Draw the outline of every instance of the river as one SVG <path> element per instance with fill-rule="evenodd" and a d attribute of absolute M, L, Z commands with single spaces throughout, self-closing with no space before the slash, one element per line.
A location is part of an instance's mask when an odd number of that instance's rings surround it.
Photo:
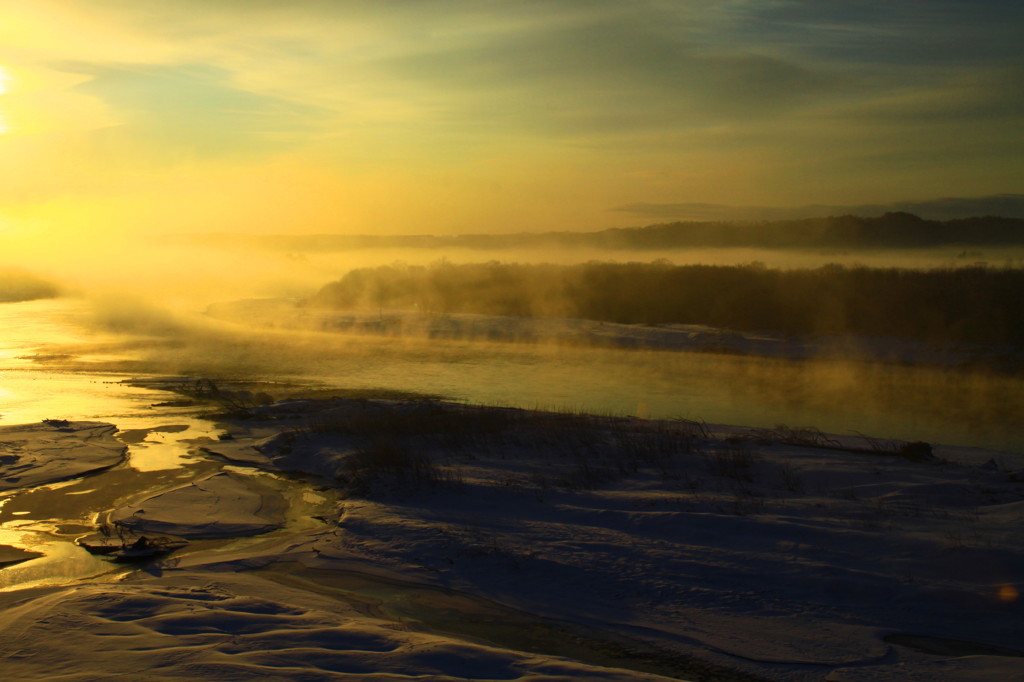
<path fill-rule="evenodd" d="M 129 347 L 139 339 L 104 332 L 93 326 L 90 306 L 79 300 L 48 300 L 0 305 L 0 426 L 12 426 L 50 419 L 105 422 L 118 427 L 117 439 L 126 444 L 127 456 L 123 465 L 78 478 L 8 491 L 0 497 L 0 543 L 41 553 L 42 559 L 5 567 L 0 573 L 0 591 L 64 583 L 79 579 L 110 579 L 133 570 L 89 554 L 71 542 L 74 537 L 95 530 L 96 514 L 157 491 L 181 486 L 200 476 L 231 468 L 196 453 L 195 442 L 218 437 L 219 426 L 198 414 L 195 407 L 175 403 L 176 394 L 129 383 L 141 374 L 111 371 L 109 366 L 129 362 L 132 356 Z M 284 527 L 260 539 L 290 534 L 309 525 L 310 509 L 327 502 L 321 497 L 311 504 L 307 484 L 245 468 L 235 468 L 240 474 L 260 476 L 289 502 Z M 216 551 L 252 541 L 248 537 L 233 540 L 197 541 L 188 551 Z M 73 357 L 77 371 L 55 369 L 41 358 L 62 365 Z M 104 367 L 103 371 L 82 370 L 92 364 Z"/>
<path fill-rule="evenodd" d="M 177 486 L 225 466 L 191 451 L 195 439 L 216 438 L 219 428 L 187 406 L 175 406 L 172 394 L 125 381 L 168 374 L 262 381 L 269 393 L 285 382 L 341 388 L 381 388 L 427 393 L 477 403 L 706 420 L 711 423 L 771 427 L 779 423 L 814 426 L 828 432 L 983 447 L 1022 454 L 1022 379 L 979 370 L 808 360 L 795 361 L 717 354 L 461 341 L 429 341 L 334 334 L 262 333 L 200 322 L 164 323 L 144 329 L 96 324 L 90 305 L 80 299 L 0 304 L 0 427 L 56 418 L 114 423 L 130 454 L 125 466 L 0 497 L 0 543 L 41 551 L 45 558 L 0 569 L 0 591 L 114 579 L 135 570 L 159 573 L 160 565 L 138 569 L 113 565 L 71 544 L 74 535 L 91 530 L 95 512 L 115 507 L 131 497 Z M 595 664 L 638 667 L 678 675 L 675 659 L 658 668 L 660 652 L 638 662 L 635 645 L 610 647 L 602 633 L 542 619 L 454 591 L 344 571 L 324 571 L 279 561 L 261 572 L 265 578 L 361 606 L 370 616 L 421 623 L 423 630 L 578 658 Z M 255 545 L 290 540 L 323 526 L 321 509 L 332 508 L 331 492 L 310 500 L 308 483 L 234 466 L 241 475 L 268 477 L 290 505 L 284 527 L 262 536 L 199 541 L 175 555 L 203 559 L 236 558 Z"/>
<path fill-rule="evenodd" d="M 540 344 L 405 339 L 334 334 L 260 333 L 230 328 L 161 324 L 155 333 L 152 328 L 111 331 L 95 325 L 89 305 L 77 299 L 4 304 L 0 313 L 0 426 L 52 418 L 109 421 L 123 429 L 152 427 L 152 403 L 161 399 L 152 391 L 120 382 L 127 378 L 165 373 L 280 382 L 287 381 L 343 388 L 380 388 L 425 393 L 476 403 L 696 420 L 754 427 L 813 427 L 829 433 L 984 448 L 1024 454 L 1024 378 L 981 369 L 926 367 L 856 361 L 771 359 L 725 354 L 555 346 Z M 208 427 L 181 413 L 192 438 Z M 173 462 L 174 452 L 151 447 L 151 457 Z M 139 467 L 163 466 L 140 461 Z"/>

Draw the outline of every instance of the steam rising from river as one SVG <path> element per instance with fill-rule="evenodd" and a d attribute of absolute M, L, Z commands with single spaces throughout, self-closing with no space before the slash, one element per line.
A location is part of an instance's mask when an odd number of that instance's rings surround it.
<path fill-rule="evenodd" d="M 649 261 L 662 256 L 678 264 L 763 262 L 769 267 L 811 267 L 838 260 L 875 265 L 947 265 L 958 262 L 956 249 L 909 253 L 839 254 L 774 252 L 739 249 L 664 253 L 503 251 L 494 253 L 468 250 L 384 249 L 315 254 L 292 254 L 252 249 L 201 249 L 163 245 L 140 252 L 134 245 L 108 245 L 100 252 L 38 254 L 36 263 L 16 263 L 53 280 L 88 302 L 94 341 L 53 348 L 42 364 L 61 369 L 156 373 L 282 381 L 318 381 L 344 387 L 378 387 L 443 395 L 475 402 L 578 409 L 656 417 L 682 417 L 767 427 L 782 423 L 842 433 L 861 432 L 877 436 L 984 445 L 1024 452 L 1021 434 L 1014 424 L 1024 423 L 1024 389 L 1020 378 L 981 370 L 945 370 L 861 362 L 854 359 L 800 361 L 692 353 L 444 339 L 368 336 L 228 324 L 202 315 L 209 303 L 252 297 L 303 298 L 354 268 L 395 263 L 428 264 L 444 258 L 453 263 L 482 261 L 576 263 L 588 260 Z"/>
<path fill-rule="evenodd" d="M 353 335 L 324 332 L 258 329 L 154 309 L 111 307 L 103 310 L 105 329 L 117 329 L 122 342 L 102 348 L 78 347 L 81 362 L 58 361 L 58 365 L 131 373 L 141 372 L 273 382 L 297 382 L 358 389 L 380 388 L 439 395 L 478 403 L 563 409 L 664 418 L 678 417 L 769 428 L 779 424 L 816 427 L 828 432 L 988 447 L 1024 452 L 1018 426 L 1024 407 L 1020 378 L 978 370 L 947 370 L 843 360 L 795 361 L 714 354 L 475 341 Z"/>
<path fill-rule="evenodd" d="M 309 295 L 328 282 L 336 280 L 352 269 L 397 263 L 425 265 L 443 260 L 453 263 L 501 262 L 574 264 L 592 261 L 643 262 L 665 259 L 677 265 L 699 264 L 732 265 L 756 262 L 771 268 L 814 268 L 828 263 L 907 268 L 956 267 L 982 262 L 998 265 L 1021 262 L 1024 252 L 1020 247 L 971 251 L 955 247 L 910 250 L 846 251 L 808 249 L 802 251 L 744 248 L 709 248 L 648 251 L 608 250 L 593 248 L 512 248 L 493 251 L 464 248 L 374 248 L 319 252 L 289 252 L 241 244 L 191 246 L 183 241 L 118 239 L 98 242 L 90 236 L 68 237 L 63 241 L 1 241 L 0 268 L 21 267 L 55 282 L 66 290 L 111 300 L 120 297 L 145 300 L 162 307 L 198 310 L 213 302 L 249 297 L 300 297 Z"/>

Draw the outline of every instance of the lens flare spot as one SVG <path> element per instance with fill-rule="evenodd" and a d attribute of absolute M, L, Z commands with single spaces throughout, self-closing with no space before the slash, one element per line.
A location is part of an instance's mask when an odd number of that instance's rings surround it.
<path fill-rule="evenodd" d="M 1006 603 L 1011 603 L 1017 601 L 1020 595 L 1018 590 L 1015 586 L 1008 584 L 1004 584 L 999 587 L 998 596 L 999 600 Z"/>

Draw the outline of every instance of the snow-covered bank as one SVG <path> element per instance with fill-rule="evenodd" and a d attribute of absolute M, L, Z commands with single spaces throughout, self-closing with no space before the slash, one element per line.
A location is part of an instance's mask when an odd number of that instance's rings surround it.
<path fill-rule="evenodd" d="M 0 595 L 0 657 L 7 680 L 104 680 L 113 677 L 138 680 L 408 680 L 494 680 L 547 681 L 584 679 L 616 682 L 668 680 L 659 676 L 597 667 L 558 658 L 515 651 L 411 630 L 384 619 L 369 617 L 341 601 L 242 574 L 181 572 L 119 584 L 99 584 Z"/>
<path fill-rule="evenodd" d="M 260 534 L 279 527 L 283 524 L 285 503 L 281 495 L 251 476 L 242 476 L 229 472 L 219 472 L 170 490 L 161 492 L 115 510 L 109 516 L 110 521 L 141 535 L 169 535 L 191 538 L 237 537 Z"/>
<path fill-rule="evenodd" d="M 853 443 L 810 432 L 707 432 L 702 425 L 449 406 L 341 402 L 332 407 L 287 405 L 290 414 L 312 409 L 310 419 L 285 428 L 264 422 L 243 423 L 223 455 L 342 479 L 353 494 L 343 503 L 336 531 L 315 539 L 300 562 L 315 568 L 371 571 L 453 588 L 552 617 L 596 626 L 670 649 L 774 679 L 966 679 L 997 679 L 1024 660 L 988 655 L 999 647 L 1018 650 L 1024 623 L 1018 592 L 1024 564 L 1024 548 L 1016 531 L 1024 515 L 1024 475 L 984 461 L 994 453 L 874 443 L 878 451 L 852 451 Z M 974 658 L 940 657 L 889 643 L 885 636 L 902 634 L 966 642 Z"/>
<path fill-rule="evenodd" d="M 223 437 L 193 443 L 209 460 L 201 473 L 115 511 L 112 518 L 156 525 L 138 530 L 220 536 L 215 545 L 200 542 L 114 581 L 115 573 L 87 584 L 0 593 L 0 659 L 17 679 L 53 679 L 55 669 L 75 666 L 75 679 L 138 678 L 402 679 L 639 680 L 665 675 L 689 680 L 889 680 L 1006 680 L 1024 671 L 1024 604 L 1019 597 L 1024 573 L 1024 461 L 1010 454 L 829 436 L 809 430 L 755 430 L 690 422 L 564 414 L 441 403 L 334 399 L 285 401 L 248 407 L 222 423 Z M 315 505 L 318 520 L 232 541 L 296 513 L 258 483 L 263 471 L 343 496 L 335 508 Z M 578 637 L 605 638 L 608 644 L 569 646 Z M 596 654 L 603 647 L 621 652 L 618 658 Z M 529 638 L 531 628 L 555 635 Z M 228 471 L 210 474 L 216 461 Z"/>
<path fill-rule="evenodd" d="M 0 491 L 21 488 L 72 478 L 115 466 L 125 460 L 126 448 L 123 443 L 114 438 L 117 428 L 109 424 L 90 422 L 71 422 L 60 420 L 49 420 L 38 424 L 0 427 Z"/>

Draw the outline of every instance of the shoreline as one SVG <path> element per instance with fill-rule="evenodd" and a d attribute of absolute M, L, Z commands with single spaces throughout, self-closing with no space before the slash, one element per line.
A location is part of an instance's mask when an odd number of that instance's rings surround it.
<path fill-rule="evenodd" d="M 66 617 L 101 619 L 104 628 L 145 627 L 179 608 L 221 644 L 189 654 L 202 659 L 228 647 L 231 613 L 218 606 L 225 600 L 264 599 L 252 613 L 329 612 L 326 583 L 350 595 L 348 623 L 370 642 L 386 626 L 395 665 L 414 666 L 415 639 L 465 652 L 484 645 L 493 674 L 512 657 L 526 667 L 562 654 L 575 658 L 575 674 L 600 679 L 656 679 L 672 670 L 690 680 L 818 679 L 807 671 L 928 670 L 941 663 L 997 678 L 1016 654 L 1011 626 L 1021 608 L 1014 576 L 1024 565 L 1024 548 L 1010 529 L 1024 506 L 1024 473 L 980 460 L 988 453 L 936 446 L 932 453 L 883 442 L 874 450 L 814 430 L 763 431 L 691 422 L 549 412 L 426 401 L 294 397 L 267 402 L 254 390 L 226 384 L 202 397 L 212 409 L 235 406 L 233 414 L 212 415 L 219 436 L 188 439 L 197 467 L 188 480 L 206 481 L 226 470 L 242 487 L 193 490 L 181 514 L 156 503 L 193 484 L 174 480 L 175 470 L 131 474 L 160 484 L 106 507 L 146 511 L 198 533 L 196 543 L 136 569 L 120 567 L 83 582 L 98 601 L 79 601 L 80 585 L 47 588 Z M 239 518 L 251 476 L 288 485 L 288 522 L 271 531 L 203 540 L 212 519 Z M 506 608 L 542 623 L 567 623 L 569 648 L 535 648 Z M 88 505 L 98 481 L 118 474 L 116 468 L 48 493 Z M 312 621 L 293 632 L 326 656 L 365 657 L 362 649 L 328 647 Z M 132 442 L 189 435 L 178 427 L 162 426 L 157 406 L 151 428 L 122 432 Z M 137 612 L 96 611 L 98 604 L 125 599 L 154 605 Z M 55 643 L 61 632 L 29 617 L 36 639 Z M 501 604 L 476 626 L 462 616 L 482 603 Z M 976 604 L 974 615 L 951 617 L 950 609 L 967 599 Z M 273 643 L 261 640 L 268 653 L 259 673 L 274 675 Z M 436 679 L 458 678 L 461 655 L 453 658 Z M 613 672 L 630 661 L 651 663 L 647 672 Z M 269 588 L 273 572 L 287 571 L 292 583 Z M 324 589 L 295 591 L 310 575 Z M 15 638 L 0 654 L 7 659 L 25 641 Z M 388 607 L 361 607 L 388 594 Z M 165 380 L 163 390 L 182 389 L 183 380 Z M 955 653 L 975 641 L 973 658 Z M 962 562 L 985 569 L 964 574 Z M 97 664 L 117 670 L 115 658 Z"/>
<path fill-rule="evenodd" d="M 699 324 L 627 324 L 572 318 L 521 317 L 463 313 L 428 314 L 417 310 L 335 310 L 298 306 L 299 300 L 270 298 L 233 301 L 209 305 L 205 314 L 213 319 L 254 328 L 295 331 L 311 331 L 371 337 L 457 341 L 480 341 L 616 349 L 718 354 L 781 360 L 832 360 L 928 367 L 990 370 L 1016 376 L 1024 373 L 1024 353 L 1015 346 L 971 343 L 932 343 L 892 337 L 818 335 L 790 335 L 771 331 L 745 332 Z"/>

